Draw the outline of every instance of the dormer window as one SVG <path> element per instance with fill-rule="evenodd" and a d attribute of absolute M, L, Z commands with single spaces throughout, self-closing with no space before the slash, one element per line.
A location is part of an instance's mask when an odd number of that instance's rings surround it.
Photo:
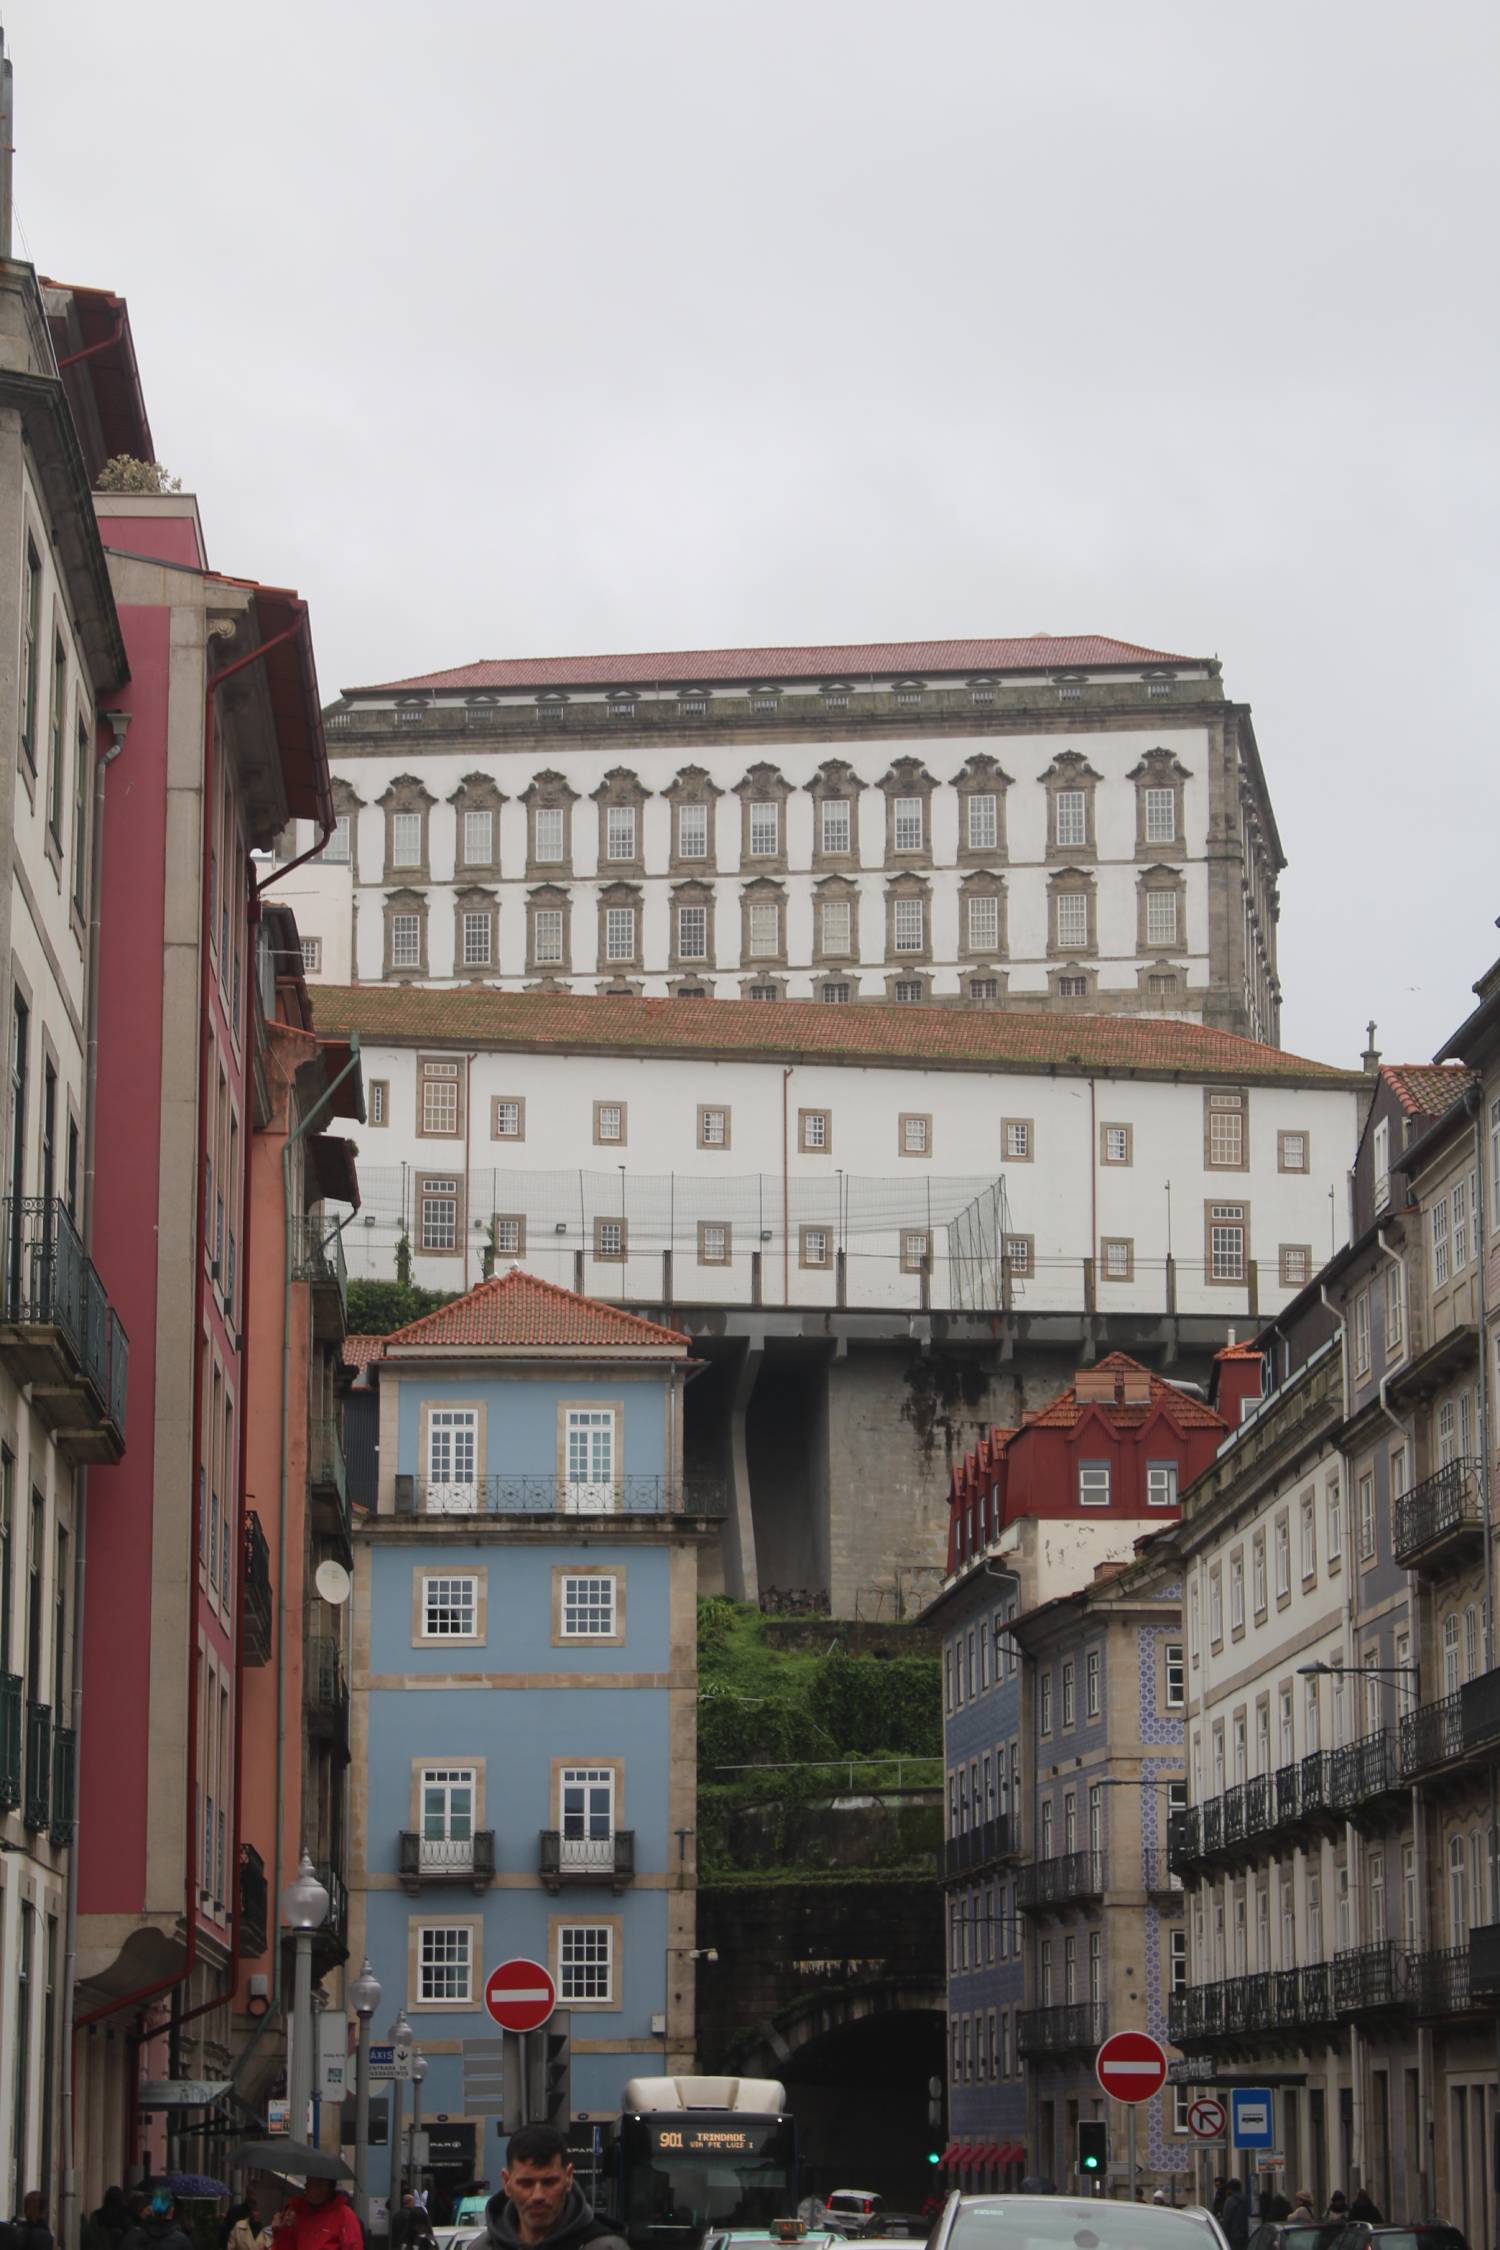
<path fill-rule="evenodd" d="M 683 716 L 702 716 L 706 714 L 707 706 L 707 697 L 700 693 L 686 693 L 679 697 L 678 709 Z"/>
<path fill-rule="evenodd" d="M 558 697 L 540 698 L 537 705 L 537 714 L 540 721 L 547 722 L 560 722 L 564 716 L 565 699 Z"/>
<path fill-rule="evenodd" d="M 396 705 L 395 720 L 398 728 L 421 725 L 426 706 L 419 702 L 409 702 Z"/>
<path fill-rule="evenodd" d="M 919 681 L 904 680 L 896 682 L 894 691 L 897 703 L 904 706 L 917 706 L 922 702 L 925 692 L 925 684 Z"/>
<path fill-rule="evenodd" d="M 611 695 L 608 700 L 608 707 L 611 718 L 617 720 L 633 720 L 636 715 L 636 699 L 633 694 L 621 691 Z"/>
<path fill-rule="evenodd" d="M 779 706 L 779 691 L 773 688 L 752 689 L 750 700 L 752 713 L 767 714 L 774 714 Z"/>
<path fill-rule="evenodd" d="M 850 693 L 849 687 L 842 683 L 830 683 L 823 688 L 822 692 L 824 707 L 833 710 L 845 710 L 849 707 Z"/>
<path fill-rule="evenodd" d="M 993 705 L 995 699 L 996 689 L 994 681 L 979 680 L 971 683 L 972 702 L 977 706 Z"/>
<path fill-rule="evenodd" d="M 466 705 L 466 722 L 472 726 L 484 726 L 493 721 L 498 715 L 499 706 L 494 698 L 484 697 L 475 699 Z"/>

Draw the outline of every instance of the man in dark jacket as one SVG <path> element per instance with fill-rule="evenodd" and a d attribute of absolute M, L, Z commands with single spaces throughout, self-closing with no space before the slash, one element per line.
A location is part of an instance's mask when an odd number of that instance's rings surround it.
<path fill-rule="evenodd" d="M 1230 2177 L 1220 2217 L 1220 2222 L 1231 2250 L 1246 2250 L 1249 2236 L 1249 2205 L 1244 2186 L 1237 2177 Z"/>
<path fill-rule="evenodd" d="M 160 2186 L 153 2191 L 136 2225 L 121 2240 L 121 2250 L 194 2250 L 194 2246 L 178 2220 L 174 2195 L 166 2187 Z"/>
<path fill-rule="evenodd" d="M 510 2136 L 501 2191 L 491 2198 L 485 2211 L 489 2250 L 583 2250 L 628 2250 L 628 2245 L 607 2221 L 597 2217 L 576 2183 L 562 2136 L 550 2126 L 526 2125 Z"/>

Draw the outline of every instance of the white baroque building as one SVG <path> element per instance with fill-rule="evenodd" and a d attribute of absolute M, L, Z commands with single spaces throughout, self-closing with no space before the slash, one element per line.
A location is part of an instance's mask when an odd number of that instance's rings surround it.
<path fill-rule="evenodd" d="M 1274 1044 L 1279 1030 L 1275 887 L 1283 860 L 1247 706 L 1227 700 L 1217 664 L 1097 636 L 490 661 L 346 692 L 326 715 L 340 819 L 326 850 L 288 883 L 312 979 L 762 999 L 880 1000 L 1189 1017 Z M 282 839 L 283 857 L 317 842 L 307 829 Z"/>

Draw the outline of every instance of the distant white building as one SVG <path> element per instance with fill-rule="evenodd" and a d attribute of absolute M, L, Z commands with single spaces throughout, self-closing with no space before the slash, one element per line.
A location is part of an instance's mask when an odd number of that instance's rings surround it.
<path fill-rule="evenodd" d="M 847 1002 L 871 999 L 1190 1017 L 1274 1043 L 1279 1027 L 1275 888 L 1283 860 L 1247 706 L 1226 699 L 1218 664 L 1092 636 L 488 662 L 348 692 L 326 714 L 340 825 L 321 859 L 287 882 L 312 979 Z M 315 840 L 305 828 L 282 839 L 286 855 Z"/>

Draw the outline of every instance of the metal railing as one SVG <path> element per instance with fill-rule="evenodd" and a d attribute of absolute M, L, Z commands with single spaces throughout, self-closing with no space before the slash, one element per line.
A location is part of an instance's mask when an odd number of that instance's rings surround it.
<path fill-rule="evenodd" d="M 242 1955 L 253 1958 L 266 1952 L 269 1933 L 269 1890 L 263 1858 L 252 1844 L 242 1843 L 240 1847 L 239 1883 L 240 1915 L 240 1947 Z"/>
<path fill-rule="evenodd" d="M 1334 1814 L 1336 1807 L 1333 1792 L 1332 1767 L 1332 1752 L 1318 1750 L 1307 1753 L 1300 1762 L 1299 1795 L 1299 1814 L 1303 1819 Z"/>
<path fill-rule="evenodd" d="M 1020 1869 L 1017 1884 L 1017 1903 L 1023 1910 L 1040 1911 L 1073 1901 L 1097 1898 L 1103 1895 L 1106 1879 L 1106 1858 L 1102 1851 L 1076 1851 L 1046 1859 L 1033 1861 Z"/>
<path fill-rule="evenodd" d="M 313 1417 L 310 1426 L 310 1478 L 315 1485 L 336 1492 L 341 1505 L 347 1509 L 347 1473 L 339 1423 L 335 1416 Z"/>
<path fill-rule="evenodd" d="M 1411 1954 L 1406 1957 L 1407 1998 L 1417 2017 L 1437 2017 L 1467 2013 L 1477 2006 L 1471 1990 L 1469 1946 L 1462 1946 Z"/>
<path fill-rule="evenodd" d="M 1012 1836 L 1012 1824 L 1009 1815 L 999 1815 L 959 1835 L 944 1839 L 938 1854 L 940 1879 L 947 1880 L 987 1868 L 1009 1856 L 1015 1847 Z"/>
<path fill-rule="evenodd" d="M 245 1522 L 243 1646 L 246 1664 L 261 1666 L 271 1661 L 274 1605 L 269 1569 L 269 1548 L 257 1513 L 248 1511 Z"/>
<path fill-rule="evenodd" d="M 488 1475 L 447 1482 L 398 1474 L 394 1485 L 397 1514 L 472 1516 L 481 1515 L 665 1515 L 719 1518 L 726 1512 L 723 1480 L 630 1474 L 592 1484 L 552 1475 Z"/>
<path fill-rule="evenodd" d="M 23 1682 L 20 1675 L 0 1672 L 0 1810 L 14 1810 L 21 1802 L 23 1779 Z"/>
<path fill-rule="evenodd" d="M 315 1934 L 342 1946 L 346 1940 L 348 1917 L 348 1898 L 346 1884 L 340 1872 L 330 1863 L 320 1863 L 316 1870 L 318 1880 L 328 1892 L 330 1902 L 329 1913 L 320 1931 Z"/>
<path fill-rule="evenodd" d="M 76 1818 L 77 1736 L 74 1728 L 59 1726 L 54 1731 L 52 1759 L 52 1790 L 49 1821 L 49 1833 L 54 1845 L 70 1846 L 76 1837 Z"/>
<path fill-rule="evenodd" d="M 1404 1776 L 1411 1777 L 1460 1757 L 1465 1753 L 1462 1695 L 1456 1692 L 1435 1701 L 1404 1713 L 1400 1721 L 1400 1766 Z"/>
<path fill-rule="evenodd" d="M 1397 1499 L 1394 1518 L 1393 1551 L 1395 1561 L 1404 1567 L 1414 1564 L 1433 1545 L 1463 1532 L 1482 1533 L 1483 1521 L 1480 1493 L 1480 1463 L 1466 1458 L 1449 1462 Z"/>
<path fill-rule="evenodd" d="M 1398 1785 L 1392 1733 L 1381 1729 L 1331 1752 L 1331 1800 L 1335 1810 L 1351 1812 L 1372 1799 L 1388 1793 Z"/>
<path fill-rule="evenodd" d="M 51 1732 L 52 1718 L 50 1706 L 30 1700 L 26 1708 L 26 1752 L 23 1812 L 24 1826 L 33 1833 L 42 1833 L 49 1825 L 52 1772 Z"/>
<path fill-rule="evenodd" d="M 53 1328 L 61 1338 L 76 1369 L 84 1376 L 102 1414 L 107 1416 L 123 1442 L 128 1381 L 128 1339 L 95 1266 L 87 1256 L 66 1204 L 59 1198 L 10 1198 L 3 1203 L 3 1262 L 0 1277 L 0 1319 L 19 1328 Z"/>
<path fill-rule="evenodd" d="M 417 1831 L 399 1832 L 398 1873 L 405 1888 L 416 1889 L 424 1882 L 469 1882 L 479 1889 L 493 1881 L 495 1872 L 495 1842 L 493 1830 L 481 1830 L 466 1838 L 429 1838 Z"/>
<path fill-rule="evenodd" d="M 1465 1750 L 1485 1749 L 1500 1741 L 1500 1669 L 1492 1669 L 1465 1684 L 1460 1691 Z"/>
<path fill-rule="evenodd" d="M 1176 2045 L 1237 2040 L 1274 2029 L 1334 2020 L 1328 1965 L 1315 1963 L 1274 1971 L 1260 1971 L 1185 1988 L 1169 1997 L 1169 2036 Z"/>
<path fill-rule="evenodd" d="M 309 1712 L 334 1732 L 347 1731 L 349 1697 L 339 1644 L 331 1637 L 317 1636 L 308 1641 L 305 1662 L 305 1698 Z"/>
<path fill-rule="evenodd" d="M 1401 2006 L 1404 1962 L 1398 1958 L 1394 1941 L 1385 1940 L 1336 1953 L 1332 1962 L 1334 2011 L 1342 2017 Z"/>
<path fill-rule="evenodd" d="M 1103 2003 L 1084 2002 L 1017 2011 L 1017 2052 L 1022 2055 L 1089 2051 L 1100 2045 L 1106 2036 L 1107 2010 Z"/>
<path fill-rule="evenodd" d="M 341 1228 L 324 1218 L 306 1216 L 293 1221 L 291 1278 L 335 1287 L 342 1302 L 347 1306 L 347 1271 Z"/>
<path fill-rule="evenodd" d="M 544 1885 L 555 1890 L 565 1882 L 610 1883 L 617 1888 L 635 1878 L 635 1838 L 633 1830 L 617 1829 L 604 1839 L 571 1838 L 554 1829 L 539 1832 L 539 1876 Z"/>

